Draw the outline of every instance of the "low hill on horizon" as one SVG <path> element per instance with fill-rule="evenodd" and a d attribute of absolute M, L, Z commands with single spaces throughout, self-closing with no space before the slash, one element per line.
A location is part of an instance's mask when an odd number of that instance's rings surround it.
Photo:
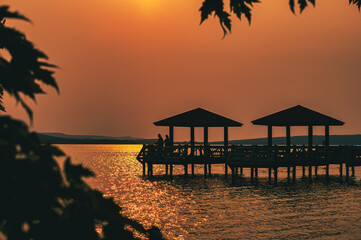
<path fill-rule="evenodd" d="M 152 139 L 134 138 L 129 136 L 119 137 L 100 136 L 94 135 L 72 135 L 60 133 L 39 133 L 38 135 L 43 143 L 62 144 L 151 144 L 155 143 L 158 139 Z M 353 135 L 330 135 L 330 145 L 361 145 L 361 134 L 357 134 Z M 258 144 L 267 145 L 267 138 L 256 138 L 254 139 L 230 140 L 228 144 Z M 307 145 L 308 141 L 308 135 L 304 135 L 302 136 L 295 136 L 291 137 L 291 144 L 303 145 Z M 313 136 L 313 141 L 315 145 L 322 145 L 324 140 L 324 136 L 318 135 Z M 280 145 L 284 145 L 286 141 L 285 137 L 273 137 L 273 144 Z M 211 142 L 211 144 L 223 144 L 223 141 L 217 141 L 215 142 Z M 190 142 L 180 142 L 185 144 Z"/>

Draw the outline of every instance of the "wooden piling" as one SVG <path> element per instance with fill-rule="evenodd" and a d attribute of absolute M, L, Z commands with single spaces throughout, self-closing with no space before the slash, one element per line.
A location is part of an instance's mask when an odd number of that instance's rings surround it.
<path fill-rule="evenodd" d="M 296 166 L 294 166 L 293 169 L 293 175 L 292 180 L 293 178 L 293 183 L 297 182 L 296 181 Z"/>
<path fill-rule="evenodd" d="M 269 184 L 271 182 L 272 178 L 272 168 L 269 168 L 268 171 L 268 178 Z"/>
<path fill-rule="evenodd" d="M 326 165 L 326 181 L 329 181 L 329 165 Z"/>
<path fill-rule="evenodd" d="M 184 167 L 184 174 L 187 178 L 188 174 L 188 164 L 185 164 Z"/>
<path fill-rule="evenodd" d="M 225 178 L 229 177 L 228 176 L 228 169 L 227 162 L 224 166 L 225 172 Z"/>
<path fill-rule="evenodd" d="M 208 164 L 208 174 L 210 177 L 212 173 L 211 172 L 211 164 Z"/>
<path fill-rule="evenodd" d="M 312 181 L 312 165 L 309 165 L 309 177 L 308 175 L 309 179 L 310 184 Z"/>
<path fill-rule="evenodd" d="M 315 175 L 317 179 L 318 176 L 318 166 L 315 166 Z"/>
<path fill-rule="evenodd" d="M 340 177 L 342 181 L 343 175 L 343 165 L 341 162 L 340 167 Z"/>
<path fill-rule="evenodd" d="M 356 176 L 355 175 L 355 168 L 356 167 L 352 166 L 352 177 Z"/>
<path fill-rule="evenodd" d="M 240 170 L 240 175 L 243 175 L 243 167 L 241 167 Z"/>
<path fill-rule="evenodd" d="M 250 168 L 251 172 L 251 181 L 253 184 L 254 180 L 254 168 Z"/>
<path fill-rule="evenodd" d="M 174 176 L 173 175 L 173 164 L 170 164 L 170 177 Z"/>
<path fill-rule="evenodd" d="M 168 164 L 165 164 L 166 175 L 168 175 L 168 168 L 169 168 Z"/>
<path fill-rule="evenodd" d="M 346 163 L 345 167 L 346 169 L 346 183 L 349 183 L 349 167 Z"/>
<path fill-rule="evenodd" d="M 192 176 L 196 175 L 195 174 L 195 167 L 193 163 L 191 166 Z"/>
<path fill-rule="evenodd" d="M 143 165 L 143 178 L 146 174 L 146 165 L 144 161 L 142 165 Z"/>
<path fill-rule="evenodd" d="M 290 179 L 290 167 L 287 167 L 287 180 L 289 183 Z"/>
<path fill-rule="evenodd" d="M 204 177 L 207 177 L 207 164 L 204 164 Z"/>

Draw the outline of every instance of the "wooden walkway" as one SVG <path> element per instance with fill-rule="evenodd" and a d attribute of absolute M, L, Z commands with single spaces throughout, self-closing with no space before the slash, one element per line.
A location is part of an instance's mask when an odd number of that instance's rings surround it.
<path fill-rule="evenodd" d="M 192 175 L 194 175 L 194 164 L 200 164 L 204 165 L 204 176 L 211 174 L 211 168 L 212 164 L 224 164 L 226 178 L 229 170 L 231 170 L 232 182 L 234 182 L 239 174 L 243 174 L 244 168 L 249 168 L 251 173 L 251 181 L 257 180 L 259 167 L 268 169 L 268 173 L 269 181 L 272 182 L 272 174 L 274 184 L 277 184 L 278 178 L 278 169 L 282 167 L 287 168 L 288 180 L 296 181 L 296 167 L 302 167 L 302 176 L 305 177 L 307 167 L 309 181 L 312 181 L 312 169 L 314 168 L 315 176 L 319 166 L 326 166 L 326 179 L 329 179 L 329 165 L 334 164 L 340 165 L 340 174 L 342 178 L 343 166 L 345 164 L 346 172 L 346 181 L 349 181 L 350 173 L 354 176 L 354 166 L 361 166 L 361 146 L 332 146 L 328 147 L 322 146 L 315 146 L 311 148 L 307 146 L 274 146 L 270 147 L 266 146 L 248 146 L 244 145 L 240 146 L 234 145 L 227 147 L 221 146 L 197 145 L 193 147 L 189 145 L 177 145 L 170 147 L 161 147 L 144 144 L 136 159 L 143 165 L 143 175 L 153 176 L 153 165 L 158 164 L 165 165 L 165 173 L 173 176 L 173 165 L 184 165 L 184 174 L 188 176 L 188 166 L 191 166 Z"/>

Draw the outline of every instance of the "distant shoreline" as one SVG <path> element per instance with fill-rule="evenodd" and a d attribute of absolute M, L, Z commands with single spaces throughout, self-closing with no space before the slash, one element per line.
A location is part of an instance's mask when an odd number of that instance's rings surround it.
<path fill-rule="evenodd" d="M 158 140 L 154 139 L 146 139 L 127 137 L 121 137 L 117 138 L 103 136 L 75 135 L 69 135 L 57 133 L 38 133 L 39 137 L 42 143 L 61 144 L 134 144 L 132 145 L 141 144 L 153 144 Z M 330 145 L 361 145 L 361 134 L 357 134 L 353 135 L 330 135 Z M 231 140 L 230 139 L 229 144 L 260 144 L 267 145 L 267 138 L 257 138 L 255 139 Z M 291 144 L 302 145 L 307 145 L 308 141 L 308 136 L 295 136 L 291 138 Z M 313 136 L 313 141 L 315 145 L 322 145 L 325 137 L 321 135 Z M 285 137 L 273 137 L 273 144 L 280 145 L 284 145 L 286 140 Z M 223 141 L 213 141 L 215 142 L 210 142 L 210 144 L 223 144 Z M 178 142 L 181 144 L 189 144 L 189 142 Z M 203 143 L 201 142 L 196 142 L 196 144 Z"/>

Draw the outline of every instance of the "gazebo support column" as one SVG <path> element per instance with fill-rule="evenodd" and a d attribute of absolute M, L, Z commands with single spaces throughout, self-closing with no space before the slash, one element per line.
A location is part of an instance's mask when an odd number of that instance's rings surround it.
<path fill-rule="evenodd" d="M 270 125 L 268 125 L 268 146 L 272 146 L 272 126 Z"/>
<path fill-rule="evenodd" d="M 208 166 L 208 175 L 212 174 L 211 173 L 211 164 L 209 162 L 210 158 L 208 157 L 210 157 L 208 142 L 208 127 L 204 127 L 204 153 L 205 161 L 206 161 L 209 163 L 204 165 L 206 166 L 203 167 L 207 168 Z M 205 169 L 205 177 L 206 175 L 207 169 L 206 171 Z"/>
<path fill-rule="evenodd" d="M 290 151 L 291 139 L 291 130 L 289 125 L 287 126 L 286 127 L 286 139 L 287 153 L 288 157 L 290 155 Z M 288 181 L 290 181 L 290 172 L 291 170 L 289 165 L 287 168 L 288 177 Z"/>
<path fill-rule="evenodd" d="M 327 124 L 325 127 L 325 145 L 327 148 L 330 144 L 329 137 L 330 139 L 329 132 L 329 127 Z"/>
<path fill-rule="evenodd" d="M 171 145 L 173 146 L 174 142 L 174 127 L 173 126 L 169 126 L 169 136 Z"/>
<path fill-rule="evenodd" d="M 327 124 L 325 127 L 325 147 L 329 147 L 330 142 L 329 139 L 329 127 Z M 329 166 L 327 163 L 326 168 L 326 179 L 328 182 L 329 178 Z M 326 156 L 328 156 L 328 151 L 326 148 Z"/>
<path fill-rule="evenodd" d="M 194 157 L 194 144 L 195 146 L 194 140 L 195 136 L 194 132 L 194 128 L 193 125 L 190 129 L 191 133 L 190 131 L 191 139 L 191 156 Z M 192 175 L 194 175 L 194 164 L 192 164 Z M 193 158 L 192 161 L 194 160 Z"/>
<path fill-rule="evenodd" d="M 313 126 L 311 125 L 309 126 L 308 127 L 308 153 L 309 169 L 309 182 L 313 181 L 312 180 L 312 165 L 311 163 L 312 159 L 312 155 L 313 139 Z"/>

